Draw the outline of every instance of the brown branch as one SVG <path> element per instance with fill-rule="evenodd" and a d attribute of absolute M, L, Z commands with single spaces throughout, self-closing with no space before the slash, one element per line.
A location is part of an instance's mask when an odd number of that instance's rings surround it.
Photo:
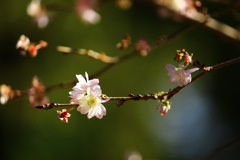
<path fill-rule="evenodd" d="M 48 103 L 40 106 L 36 106 L 35 108 L 40 109 L 45 109 L 46 110 L 51 109 L 57 107 L 63 107 L 67 106 L 72 107 L 76 107 L 79 105 L 77 104 L 66 104 L 52 103 Z"/>
<path fill-rule="evenodd" d="M 150 47 L 151 49 L 151 51 L 164 44 L 172 40 L 189 31 L 201 25 L 202 24 L 196 23 L 194 23 L 183 27 L 172 33 L 167 36 L 166 35 L 160 36 L 157 40 L 152 43 Z M 119 57 L 119 59 L 118 63 L 115 63 L 109 64 L 102 68 L 90 77 L 98 77 L 115 66 L 116 65 L 125 61 L 133 58 L 137 56 L 139 56 L 139 53 L 138 55 L 134 49 L 133 51 L 121 57 Z"/>
<path fill-rule="evenodd" d="M 173 1 L 155 1 L 157 6 L 158 4 L 160 7 L 164 7 L 175 13 L 180 15 L 192 21 L 199 23 L 208 28 L 234 40 L 240 41 L 240 31 L 230 26 L 215 19 L 209 15 L 204 14 L 197 11 L 195 8 L 191 7 L 183 11 L 179 8 L 179 5 L 175 4 L 177 2 Z"/>
<path fill-rule="evenodd" d="M 111 100 L 116 100 L 118 101 L 117 104 L 118 107 L 123 105 L 125 101 L 134 100 L 136 101 L 141 100 L 151 100 L 149 99 L 158 100 L 162 100 L 166 95 L 168 100 L 178 93 L 184 88 L 189 85 L 193 82 L 205 75 L 209 72 L 221 69 L 230 65 L 236 64 L 236 63 L 240 62 L 240 57 L 239 57 L 221 63 L 213 66 L 210 66 L 202 68 L 202 72 L 195 76 L 190 83 L 184 86 L 180 87 L 179 86 L 167 92 L 162 92 L 147 94 L 136 94 L 138 95 L 132 94 L 127 95 L 129 96 L 123 97 L 109 97 L 105 95 L 102 96 L 103 100 L 107 98 Z M 50 109 L 54 107 L 71 106 L 78 106 L 78 104 L 62 104 L 54 103 L 50 103 L 41 106 L 37 106 L 36 108 L 41 109 Z"/>

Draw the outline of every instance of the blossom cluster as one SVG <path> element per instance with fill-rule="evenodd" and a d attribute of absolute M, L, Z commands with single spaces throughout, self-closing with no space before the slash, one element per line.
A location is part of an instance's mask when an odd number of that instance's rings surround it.
<path fill-rule="evenodd" d="M 20 97 L 25 94 L 28 96 L 28 99 L 31 105 L 33 106 L 37 106 L 42 105 L 48 103 L 49 99 L 48 98 L 45 94 L 45 87 L 43 83 L 39 80 L 37 76 L 34 76 L 32 80 L 32 86 L 28 89 L 24 91 L 16 90 L 14 90 L 9 86 L 5 84 L 0 85 L 0 104 L 5 104 L 9 101 L 17 98 Z"/>
<path fill-rule="evenodd" d="M 184 49 L 180 50 L 176 50 L 176 54 L 175 59 L 176 61 L 181 62 L 176 68 L 174 65 L 170 64 L 166 64 L 165 68 L 167 69 L 170 83 L 177 83 L 178 85 L 178 86 L 182 87 L 188 84 L 192 81 L 192 77 L 191 74 L 196 71 L 200 69 L 196 67 L 189 69 L 186 70 L 186 69 L 189 65 L 193 63 L 192 56 L 193 58 L 193 54 L 190 54 Z M 184 61 L 182 62 L 180 61 Z"/>
<path fill-rule="evenodd" d="M 87 117 L 90 119 L 95 116 L 100 119 L 102 119 L 106 114 L 106 108 L 101 104 L 104 103 L 110 100 L 108 98 L 103 100 L 102 96 L 102 92 L 101 88 L 99 84 L 99 79 L 91 79 L 90 81 L 87 73 L 86 71 L 85 75 L 86 79 L 80 74 L 81 75 L 76 75 L 78 82 L 72 89 L 73 90 L 69 92 L 71 100 L 70 101 L 71 104 L 78 104 L 77 110 L 82 114 L 87 114 Z"/>
<path fill-rule="evenodd" d="M 33 17 L 34 21 L 36 22 L 38 27 L 40 28 L 44 28 L 48 25 L 49 21 L 49 16 L 46 10 L 41 3 L 41 0 L 32 0 L 29 4 L 27 8 L 27 14 L 32 17 Z"/>
<path fill-rule="evenodd" d="M 37 56 L 38 52 L 39 49 L 47 47 L 47 42 L 43 41 L 41 41 L 37 44 L 32 43 L 28 37 L 24 35 L 21 35 L 16 45 L 16 49 L 20 50 L 20 52 L 24 57 L 28 52 L 30 56 L 33 57 Z"/>
<path fill-rule="evenodd" d="M 194 72 L 199 70 L 199 68 L 197 67 L 186 69 L 188 66 L 189 68 L 189 64 L 193 64 L 193 59 L 192 61 L 193 54 L 190 54 L 184 49 L 180 50 L 176 50 L 176 53 L 175 60 L 181 63 L 176 68 L 174 65 L 170 64 L 166 64 L 165 67 L 168 72 L 169 80 L 170 83 L 174 83 L 178 84 L 179 87 L 183 87 L 187 85 L 192 81 L 192 76 L 190 75 Z M 159 104 L 158 109 L 160 109 L 160 115 L 162 116 L 166 115 L 168 111 L 169 111 L 171 106 L 167 96 L 165 96 L 160 102 L 160 106 Z"/>

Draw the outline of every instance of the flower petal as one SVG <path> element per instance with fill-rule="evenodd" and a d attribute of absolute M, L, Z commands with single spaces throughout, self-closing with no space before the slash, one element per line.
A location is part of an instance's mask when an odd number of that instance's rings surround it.
<path fill-rule="evenodd" d="M 166 64 L 165 68 L 170 72 L 172 71 L 176 71 L 176 67 L 171 64 Z"/>
<path fill-rule="evenodd" d="M 200 69 L 198 68 L 194 68 L 186 70 L 187 72 L 192 73 Z"/>

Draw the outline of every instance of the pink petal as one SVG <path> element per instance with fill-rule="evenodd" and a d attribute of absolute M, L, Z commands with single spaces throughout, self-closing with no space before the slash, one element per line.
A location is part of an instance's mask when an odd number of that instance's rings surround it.
<path fill-rule="evenodd" d="M 169 72 L 176 71 L 176 67 L 170 64 L 166 64 L 165 67 Z"/>

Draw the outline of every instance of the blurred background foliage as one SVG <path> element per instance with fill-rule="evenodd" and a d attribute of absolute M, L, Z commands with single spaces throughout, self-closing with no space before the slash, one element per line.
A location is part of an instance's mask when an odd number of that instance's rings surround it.
<path fill-rule="evenodd" d="M 172 98 L 172 108 L 165 117 L 161 117 L 156 109 L 158 101 L 134 101 L 125 103 L 121 108 L 116 108 L 114 102 L 105 103 L 108 115 L 101 120 L 95 118 L 88 120 L 86 116 L 80 114 L 74 110 L 68 124 L 61 123 L 57 117 L 56 109 L 45 111 L 36 109 L 29 104 L 27 97 L 20 98 L 1 106 L 0 110 L 1 144 L 1 150 L 0 159 L 16 160 L 69 159 L 102 159 L 121 160 L 126 159 L 130 153 L 135 152 L 141 155 L 143 160 L 167 159 L 171 160 L 204 159 L 218 147 L 240 136 L 239 116 L 240 112 L 238 97 L 240 88 L 239 81 L 239 63 L 221 70 L 210 73 L 187 87 L 178 94 Z M 26 9 L 31 0 L 9 0 L 0 2 L 0 70 L 1 74 L 0 83 L 9 85 L 16 89 L 24 90 L 30 87 L 32 77 L 37 75 L 47 87 L 62 82 L 75 80 L 75 74 L 82 74 L 86 71 L 91 75 L 107 65 L 101 62 L 85 56 L 67 55 L 51 50 L 42 50 L 36 58 L 21 56 L 15 47 L 20 34 L 28 35 L 32 41 L 44 40 L 53 45 L 62 45 L 77 48 L 88 48 L 114 56 L 120 56 L 128 53 L 132 50 L 121 51 L 116 48 L 116 44 L 121 40 L 126 33 L 131 34 L 133 44 L 140 38 L 144 38 L 150 42 L 154 41 L 162 35 L 168 35 L 189 24 L 194 23 L 187 20 L 179 21 L 162 18 L 158 15 L 157 8 L 151 5 L 151 1 L 134 1 L 132 7 L 127 10 L 120 9 L 114 1 L 105 1 L 97 10 L 101 16 L 101 22 L 95 25 L 87 25 L 82 22 L 77 14 L 55 10 L 52 14 L 49 25 L 45 28 L 39 29 L 31 17 L 27 16 Z M 159 47 L 146 57 L 136 57 L 115 66 L 99 77 L 103 92 L 110 96 L 125 96 L 131 93 L 151 93 L 163 90 L 166 91 L 176 86 L 169 84 L 165 64 L 170 63 L 176 64 L 173 60 L 176 49 L 186 48 L 190 52 L 201 62 L 207 65 L 213 65 L 239 56 L 239 41 L 230 39 L 220 34 L 200 26 Z M 47 94 L 51 102 L 68 103 L 71 88 L 57 89 Z M 216 159 L 240 159 L 240 146 L 234 146 L 218 155 Z M 210 14 L 227 8 L 232 5 L 234 1 L 224 1 L 228 3 L 210 3 L 202 1 L 208 9 Z M 238 14 L 225 16 L 221 16 L 219 20 L 239 29 L 240 20 Z M 46 0 L 42 3 L 55 4 L 69 8 L 74 8 L 74 0 Z"/>

